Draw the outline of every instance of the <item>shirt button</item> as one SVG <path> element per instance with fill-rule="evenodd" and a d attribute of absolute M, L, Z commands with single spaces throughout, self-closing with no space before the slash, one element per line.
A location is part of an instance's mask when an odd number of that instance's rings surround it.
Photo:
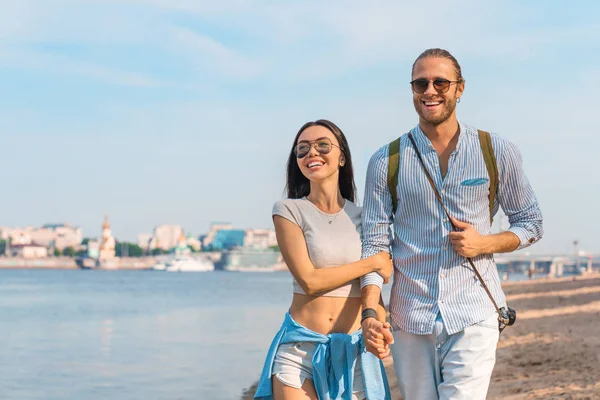
<path fill-rule="evenodd" d="M 442 189 L 441 192 L 441 194 L 444 194 L 445 193 L 445 189 Z"/>
<path fill-rule="evenodd" d="M 443 221 L 445 223 L 449 222 L 448 221 L 448 218 L 444 218 Z"/>
<path fill-rule="evenodd" d="M 446 274 L 445 273 L 441 273 L 440 275 L 440 279 L 441 277 L 442 279 L 446 277 Z"/>
<path fill-rule="evenodd" d="M 446 251 L 447 250 L 447 246 L 443 246 L 442 249 L 442 251 Z"/>

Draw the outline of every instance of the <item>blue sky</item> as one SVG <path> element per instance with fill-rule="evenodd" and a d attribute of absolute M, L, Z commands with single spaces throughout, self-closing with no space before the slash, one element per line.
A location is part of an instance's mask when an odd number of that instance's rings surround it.
<path fill-rule="evenodd" d="M 104 215 L 109 213 L 116 237 L 128 241 L 162 223 L 180 224 L 193 235 L 206 232 L 211 221 L 230 221 L 238 228 L 271 227 L 270 206 L 283 194 L 285 161 L 295 132 L 306 121 L 325 117 L 337 123 L 349 137 L 361 199 L 368 159 L 375 150 L 417 124 L 409 84 L 412 61 L 428 47 L 445 47 L 459 59 L 467 84 L 458 112 L 461 121 L 494 132 L 515 142 L 523 153 L 526 172 L 538 196 L 545 219 L 546 237 L 530 250 L 534 253 L 570 252 L 575 238 L 583 249 L 600 254 L 600 175 L 598 168 L 600 142 L 597 120 L 593 117 L 600 86 L 600 5 L 596 2 L 505 1 L 492 4 L 478 1 L 428 2 L 344 1 L 327 2 L 150 0 L 23 0 L 3 3 L 0 18 L 0 148 L 3 166 L 0 226 L 21 226 L 63 221 L 81 226 L 86 236 L 98 235 Z"/>

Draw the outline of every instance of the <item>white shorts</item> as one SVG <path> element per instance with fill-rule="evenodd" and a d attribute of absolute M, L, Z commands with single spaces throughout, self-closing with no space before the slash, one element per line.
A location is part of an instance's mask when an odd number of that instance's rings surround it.
<path fill-rule="evenodd" d="M 317 344 L 309 342 L 297 342 L 293 343 L 280 344 L 275 357 L 272 371 L 274 376 L 283 384 L 294 388 L 301 388 L 306 378 L 307 379 L 313 380 L 312 369 L 312 359 Z M 360 357 L 357 361 L 354 373 L 353 390 L 353 400 L 360 400 L 365 399 L 364 386 L 360 365 Z"/>

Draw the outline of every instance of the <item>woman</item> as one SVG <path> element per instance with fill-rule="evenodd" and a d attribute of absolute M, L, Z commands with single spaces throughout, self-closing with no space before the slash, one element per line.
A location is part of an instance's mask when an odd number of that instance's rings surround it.
<path fill-rule="evenodd" d="M 293 277 L 294 293 L 292 303 L 282 326 L 271 345 L 254 399 L 285 400 L 308 399 L 389 399 L 389 389 L 381 361 L 364 349 L 360 330 L 361 300 L 359 277 L 373 271 L 381 274 L 387 282 L 392 272 L 392 265 L 389 253 L 383 252 L 361 261 L 361 209 L 355 205 L 355 188 L 351 156 L 347 141 L 341 130 L 332 122 L 324 120 L 306 123 L 297 133 L 289 156 L 287 168 L 287 187 L 288 199 L 274 203 L 273 217 L 278 243 L 284 259 Z"/>

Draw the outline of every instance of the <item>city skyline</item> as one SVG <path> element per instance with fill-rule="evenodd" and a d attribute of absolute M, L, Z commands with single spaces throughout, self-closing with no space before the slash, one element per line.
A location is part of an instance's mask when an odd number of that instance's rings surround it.
<path fill-rule="evenodd" d="M 358 194 L 362 200 L 367 161 L 374 151 L 417 124 L 409 86 L 411 62 L 427 47 L 445 47 L 459 59 L 466 79 L 466 90 L 457 112 L 461 121 L 498 134 L 516 143 L 522 152 L 525 170 L 537 195 L 544 217 L 545 237 L 529 250 L 534 254 L 571 253 L 576 239 L 581 249 L 600 254 L 600 239 L 596 229 L 600 215 L 594 201 L 600 197 L 600 177 L 594 163 L 600 141 L 592 109 L 599 84 L 600 54 L 593 51 L 600 43 L 600 4 L 588 1 L 562 5 L 543 2 L 488 4 L 472 1 L 422 5 L 391 2 L 327 4 L 317 2 L 277 3 L 239 1 L 224 3 L 155 0 L 89 1 L 48 0 L 4 4 L 0 24 L 0 145 L 5 165 L 2 181 L 7 195 L 2 196 L 0 226 L 40 226 L 48 222 L 65 221 L 81 227 L 84 232 L 98 232 L 102 216 L 109 213 L 115 237 L 130 241 L 159 224 L 176 224 L 197 235 L 207 231 L 212 221 L 230 221 L 237 229 L 271 228 L 271 206 L 283 195 L 286 161 L 295 132 L 306 121 L 325 117 L 337 123 L 348 137 L 353 157 Z"/>
<path fill-rule="evenodd" d="M 277 245 L 274 229 L 238 229 L 230 223 L 222 222 L 213 222 L 205 232 L 193 234 L 180 225 L 164 224 L 156 225 L 151 232 L 142 232 L 137 234 L 135 240 L 122 240 L 112 234 L 111 223 L 108 215 L 106 214 L 99 234 L 87 234 L 78 226 L 67 222 L 61 223 L 51 223 L 36 227 L 32 226 L 10 227 L 0 225 L 0 239 L 6 247 L 41 247 L 52 252 L 56 249 L 62 251 L 69 247 L 73 252 L 93 242 L 96 246 L 105 244 L 106 250 L 114 251 L 115 244 L 133 244 L 144 250 L 153 250 L 158 248 L 166 251 L 179 247 L 183 243 L 197 251 L 218 251 L 238 246 L 252 248 L 270 248 Z"/>
<path fill-rule="evenodd" d="M 105 219 L 110 216 L 105 215 L 103 219 L 95 233 L 87 233 L 79 224 L 68 221 L 59 222 L 55 221 L 44 223 L 40 225 L 24 224 L 25 225 L 14 226 L 0 225 L 0 233 L 3 229 L 16 230 L 25 230 L 29 228 L 34 230 L 47 229 L 54 229 L 57 227 L 64 227 L 75 230 L 80 230 L 82 239 L 88 239 L 100 236 L 105 223 Z M 272 228 L 256 228 L 252 227 L 244 228 L 239 228 L 230 222 L 222 221 L 211 221 L 204 231 L 194 232 L 185 229 L 185 226 L 179 224 L 163 223 L 156 224 L 149 231 L 139 232 L 135 233 L 135 237 L 131 240 L 121 240 L 126 241 L 135 242 L 141 236 L 152 236 L 152 232 L 161 227 L 170 226 L 176 226 L 180 227 L 186 236 L 191 235 L 196 238 L 198 238 L 210 232 L 212 227 L 216 225 L 231 225 L 231 229 L 242 229 L 246 230 L 261 229 L 274 229 Z"/>

